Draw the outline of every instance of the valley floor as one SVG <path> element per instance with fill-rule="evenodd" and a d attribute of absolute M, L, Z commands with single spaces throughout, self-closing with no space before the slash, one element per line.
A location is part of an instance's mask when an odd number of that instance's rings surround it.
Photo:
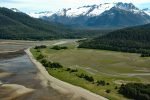
<path fill-rule="evenodd" d="M 0 61 L 0 100 L 77 100 L 75 99 L 73 94 L 66 94 L 62 93 L 51 87 L 51 85 L 45 87 L 44 85 L 43 87 L 43 80 L 46 78 L 42 76 L 41 75 L 39 71 L 35 65 L 31 62 L 28 56 L 24 53 L 19 53 L 19 56 L 18 53 L 15 51 L 26 48 L 33 47 L 37 45 L 43 45 L 41 44 L 47 45 L 51 45 L 57 43 L 61 43 L 61 41 L 75 41 L 73 40 L 64 40 L 44 41 L 29 41 L 11 40 L 0 40 L 0 54 L 2 55 Z M 85 100 L 87 99 L 81 98 L 76 99 L 79 100 Z M 8 54 L 9 55 L 4 55 L 4 54 Z M 12 54 L 13 52 L 13 56 Z"/>
<path fill-rule="evenodd" d="M 149 57 L 145 58 L 141 58 L 139 54 L 129 53 L 125 53 L 109 51 L 100 50 L 84 49 L 80 49 L 76 48 L 78 45 L 78 43 L 74 42 L 73 43 L 69 43 L 61 44 L 61 46 L 66 46 L 69 48 L 65 50 L 57 50 L 51 49 L 52 46 L 48 47 L 45 49 L 41 49 L 40 51 L 45 57 L 51 61 L 56 62 L 58 62 L 64 66 L 64 68 L 60 69 L 56 69 L 46 68 L 49 73 L 49 74 L 61 80 L 87 89 L 93 92 L 103 96 L 109 99 L 114 100 L 127 99 L 118 93 L 118 89 L 122 83 L 123 84 L 124 84 L 132 82 L 137 83 L 150 83 L 150 78 L 149 80 L 150 72 L 150 67 L 149 69 L 150 61 L 149 63 L 150 59 Z M 77 75 L 83 73 L 93 77 L 95 79 L 94 83 L 91 83 L 82 79 L 78 77 L 77 78 Z M 101 86 L 97 86 L 96 80 L 106 81 L 104 82 L 109 83 L 109 85 Z M 77 72 L 72 73 L 66 71 L 67 68 L 77 69 L 79 71 Z M 38 53 L 35 49 L 31 49 L 32 54 L 33 53 L 34 57 L 37 57 Z M 110 93 L 106 93 L 106 89 L 111 91 Z M 55 44 L 58 45 L 60 44 Z"/>
<path fill-rule="evenodd" d="M 43 65 L 39 63 L 41 62 L 36 61 L 30 52 L 29 48 L 28 50 L 27 48 L 26 52 L 29 56 L 32 61 L 37 67 L 39 69 L 40 73 L 39 77 L 43 77 L 44 78 L 40 79 L 44 81 L 42 82 L 45 87 L 46 85 L 46 87 L 50 85 L 55 89 L 59 91 L 64 94 L 72 94 L 73 97 L 72 100 L 83 100 L 81 99 L 85 100 L 83 99 L 88 100 L 107 100 L 107 99 L 101 96 L 95 94 L 89 91 L 79 87 L 75 86 L 72 85 L 62 81 L 55 78 L 50 75 L 49 74 L 45 68 L 46 67 L 41 66 Z"/>

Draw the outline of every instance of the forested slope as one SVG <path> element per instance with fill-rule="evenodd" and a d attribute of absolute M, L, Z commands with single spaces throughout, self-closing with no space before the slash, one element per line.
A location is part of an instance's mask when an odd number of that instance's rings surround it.
<path fill-rule="evenodd" d="M 118 51 L 129 52 L 138 53 L 142 53 L 142 56 L 150 56 L 150 24 L 145 24 L 147 25 L 133 27 L 129 28 L 127 28 L 111 32 L 109 34 L 95 38 L 91 40 L 87 40 L 83 42 L 80 43 L 79 47 L 81 48 L 85 48 L 100 49 L 109 50 Z"/>
<path fill-rule="evenodd" d="M 19 12 L 13 12 L 13 11 L 6 8 L 0 8 L 0 39 L 33 39 L 37 40 L 50 39 L 63 38 L 72 37 L 71 33 L 70 35 L 71 30 L 63 26 L 63 25 L 51 23 L 48 23 L 42 20 L 37 19 L 30 17 L 27 15 L 23 13 Z"/>

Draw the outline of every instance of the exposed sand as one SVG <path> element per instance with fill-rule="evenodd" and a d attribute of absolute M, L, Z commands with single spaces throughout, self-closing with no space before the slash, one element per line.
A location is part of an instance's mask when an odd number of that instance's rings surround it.
<path fill-rule="evenodd" d="M 1 84 L 0 89 L 0 94 L 4 96 L 5 97 L 1 97 L 1 100 L 13 100 L 18 97 L 25 94 L 30 93 L 35 90 L 28 88 L 27 88 L 21 85 L 15 84 Z M 9 93 L 9 96 L 5 96 L 3 95 L 8 95 Z"/>
<path fill-rule="evenodd" d="M 67 43 L 67 41 L 62 41 L 58 42 L 51 45 L 59 45 Z"/>
<path fill-rule="evenodd" d="M 12 75 L 11 73 L 5 72 L 0 72 L 0 78 L 5 77 Z"/>
<path fill-rule="evenodd" d="M 125 75 L 130 77 L 137 76 L 150 76 L 150 73 L 129 73 L 125 74 L 121 74 L 121 75 Z"/>
<path fill-rule="evenodd" d="M 5 87 L 9 88 L 16 91 L 13 91 L 19 95 L 24 94 L 30 92 L 34 91 L 32 90 L 34 89 L 30 89 L 25 87 L 21 85 L 13 84 L 4 84 L 0 87 L 6 88 Z"/>
<path fill-rule="evenodd" d="M 37 61 L 37 59 L 36 61 L 30 51 L 30 49 L 27 49 L 26 52 L 31 60 L 36 66 L 39 70 L 38 76 L 41 80 L 42 81 L 41 84 L 45 87 L 51 86 L 51 87 L 55 89 L 61 93 L 66 94 L 70 94 L 72 95 L 72 99 L 70 100 L 78 100 L 82 98 L 86 99 L 87 100 L 109 100 L 99 95 L 93 93 L 87 90 L 77 86 L 72 85 L 68 83 L 62 81 L 55 78 L 50 75 L 49 74 L 46 70 L 42 65 L 42 64 Z M 55 43 L 54 45 L 56 45 Z"/>

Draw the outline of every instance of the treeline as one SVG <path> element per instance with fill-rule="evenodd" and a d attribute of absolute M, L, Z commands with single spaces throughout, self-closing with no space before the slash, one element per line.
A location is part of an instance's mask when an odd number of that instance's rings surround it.
<path fill-rule="evenodd" d="M 137 100 L 150 100 L 150 84 L 135 83 L 129 83 L 125 85 L 121 85 L 120 90 L 119 88 L 119 93 L 120 93 L 129 98 Z"/>
<path fill-rule="evenodd" d="M 136 27 L 123 29 L 109 33 L 109 34 L 95 38 L 91 40 L 87 40 L 82 42 L 80 42 L 79 48 L 85 48 L 100 49 L 116 51 L 128 52 L 133 53 L 140 53 L 142 58 L 143 57 L 150 56 L 150 24 L 147 24 L 147 25 Z"/>
<path fill-rule="evenodd" d="M 34 50 L 35 49 L 43 49 L 48 47 L 45 45 L 41 45 L 39 46 L 35 46 Z"/>
<path fill-rule="evenodd" d="M 52 62 L 46 59 L 44 55 L 40 54 L 39 54 L 36 59 L 39 60 L 44 67 L 55 68 L 62 68 L 64 67 L 60 64 L 56 62 Z"/>
<path fill-rule="evenodd" d="M 54 46 L 50 49 L 58 50 L 67 49 L 69 48 L 65 46 L 61 46 L 55 45 L 57 46 Z"/>
<path fill-rule="evenodd" d="M 44 67 L 55 68 L 62 68 L 64 67 L 60 64 L 56 62 L 50 62 L 49 60 L 45 59 L 41 59 L 40 61 Z"/>
<path fill-rule="evenodd" d="M 48 46 L 42 45 L 40 46 L 35 46 L 34 49 L 37 50 L 35 51 L 39 53 L 37 57 L 36 58 L 37 60 L 41 62 L 41 63 L 44 67 L 55 68 L 62 68 L 64 67 L 60 64 L 56 62 L 52 62 L 46 59 L 46 57 L 41 53 L 40 49 L 46 48 Z"/>
<path fill-rule="evenodd" d="M 88 75 L 81 73 L 83 74 L 78 75 L 79 78 L 84 78 L 86 80 L 90 82 L 94 82 L 94 78 L 92 76 L 88 76 Z"/>

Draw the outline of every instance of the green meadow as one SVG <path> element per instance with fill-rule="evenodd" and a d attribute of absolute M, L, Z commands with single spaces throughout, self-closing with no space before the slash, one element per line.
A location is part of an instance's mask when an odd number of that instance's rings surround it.
<path fill-rule="evenodd" d="M 137 83 L 150 83 L 150 77 L 149 79 L 150 73 L 150 58 L 146 57 L 142 58 L 139 54 L 131 53 L 125 53 L 110 51 L 101 50 L 85 49 L 77 48 L 78 44 L 78 43 L 74 42 L 73 43 L 69 43 L 61 45 L 61 46 L 65 46 L 68 48 L 59 50 L 52 49 L 51 50 L 52 46 L 42 49 L 40 49 L 40 52 L 35 49 L 32 48 L 31 51 L 33 54 L 35 58 L 40 54 L 44 55 L 44 57 L 48 60 L 52 62 L 56 62 L 60 63 L 63 67 L 64 68 L 50 68 L 48 67 L 46 68 L 50 75 L 51 75 L 63 81 L 82 87 L 91 91 L 95 93 L 103 96 L 111 100 L 120 100 L 127 99 L 118 93 L 118 89 L 122 83 L 123 84 L 124 84 L 132 82 Z M 93 78 L 95 80 L 91 82 L 78 76 L 82 74 L 84 74 L 88 76 L 92 76 Z M 105 85 L 99 85 L 98 86 L 97 81 L 105 81 Z M 78 70 L 75 72 L 71 72 L 66 70 L 69 68 Z"/>

